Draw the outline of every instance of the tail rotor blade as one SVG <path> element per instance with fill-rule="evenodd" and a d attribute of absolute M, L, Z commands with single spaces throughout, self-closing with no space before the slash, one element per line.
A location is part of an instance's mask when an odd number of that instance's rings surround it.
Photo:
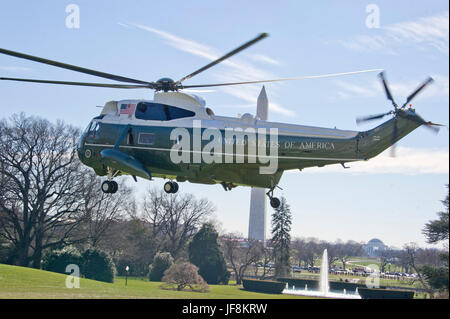
<path fill-rule="evenodd" d="M 435 134 L 438 134 L 440 130 L 440 127 L 445 126 L 443 125 L 430 122 L 426 122 L 424 127 L 426 128 Z"/>
<path fill-rule="evenodd" d="M 365 117 L 360 117 L 356 119 L 356 122 L 358 125 L 364 122 L 380 119 L 387 115 L 393 114 L 393 112 L 391 111 L 386 113 L 381 114 L 373 115 Z"/>
<path fill-rule="evenodd" d="M 395 108 L 397 108 L 397 106 L 394 100 L 390 91 L 385 77 L 384 72 L 379 73 L 379 75 L 382 82 L 387 98 L 391 101 Z"/>
<path fill-rule="evenodd" d="M 396 156 L 396 143 L 395 143 L 391 146 L 390 153 L 390 157 L 391 157 L 395 158 Z"/>
<path fill-rule="evenodd" d="M 396 144 L 398 133 L 397 120 L 395 117 L 394 123 L 392 139 L 392 144 L 390 154 L 391 157 L 396 157 Z"/>
<path fill-rule="evenodd" d="M 406 101 L 402 106 L 403 109 L 419 92 L 423 90 L 426 86 L 434 81 L 433 78 L 429 77 L 428 77 L 423 84 L 420 85 L 413 93 L 408 96 Z"/>
<path fill-rule="evenodd" d="M 425 128 L 429 130 L 433 133 L 437 135 L 440 130 L 440 127 L 444 126 L 444 125 L 431 122 L 432 121 L 426 121 L 421 118 L 411 117 L 413 118 L 409 118 L 409 119 L 418 123 L 419 124 L 424 125 Z"/>

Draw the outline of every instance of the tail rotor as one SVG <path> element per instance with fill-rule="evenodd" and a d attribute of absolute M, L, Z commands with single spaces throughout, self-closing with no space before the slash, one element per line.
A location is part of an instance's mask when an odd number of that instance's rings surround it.
<path fill-rule="evenodd" d="M 392 95 L 387 81 L 384 72 L 380 72 L 378 76 L 380 77 L 387 99 L 391 101 L 394 109 L 388 112 L 380 114 L 370 115 L 371 116 L 358 117 L 355 122 L 359 125 L 365 122 L 382 119 L 386 116 L 390 115 L 394 115 L 394 122 L 392 135 L 392 139 L 391 156 L 395 157 L 395 147 L 398 136 L 398 131 L 397 120 L 400 113 L 404 113 L 406 107 L 423 89 L 434 81 L 430 76 L 415 90 L 408 96 L 404 104 L 400 108 L 395 101 Z M 419 116 L 409 117 L 407 118 L 424 126 L 436 134 L 439 132 L 439 127 L 443 125 L 425 121 Z"/>

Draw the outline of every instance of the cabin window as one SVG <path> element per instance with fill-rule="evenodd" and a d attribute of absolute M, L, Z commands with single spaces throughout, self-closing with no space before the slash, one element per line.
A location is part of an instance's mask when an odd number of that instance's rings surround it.
<path fill-rule="evenodd" d="M 137 106 L 135 116 L 137 119 L 150 120 L 165 121 L 182 118 L 191 117 L 195 116 L 194 112 L 181 108 L 167 105 L 163 104 L 146 102 L 140 102 Z"/>
<path fill-rule="evenodd" d="M 154 134 L 152 133 L 140 133 L 139 136 L 139 144 L 152 145 L 154 144 Z"/>
<path fill-rule="evenodd" d="M 195 113 L 191 111 L 185 109 L 172 106 L 168 106 L 169 114 L 171 120 L 173 119 L 177 119 L 182 118 L 191 117 L 195 116 Z"/>
<path fill-rule="evenodd" d="M 166 113 L 164 109 L 166 105 L 155 103 L 154 103 L 143 102 L 139 103 L 136 109 L 135 116 L 137 119 L 150 120 L 166 121 L 168 119 Z"/>

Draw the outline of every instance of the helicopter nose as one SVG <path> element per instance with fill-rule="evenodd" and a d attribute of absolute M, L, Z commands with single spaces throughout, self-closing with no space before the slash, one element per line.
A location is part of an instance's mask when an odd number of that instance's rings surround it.
<path fill-rule="evenodd" d="M 84 150 L 85 138 L 85 134 L 82 134 L 79 139 L 77 146 L 77 150 L 78 158 L 83 162 L 85 158 L 84 157 Z"/>

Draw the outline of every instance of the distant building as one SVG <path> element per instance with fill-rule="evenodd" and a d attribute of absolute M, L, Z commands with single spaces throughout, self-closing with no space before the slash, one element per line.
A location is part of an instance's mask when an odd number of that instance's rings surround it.
<path fill-rule="evenodd" d="M 363 245 L 363 248 L 368 257 L 374 257 L 378 256 L 381 252 L 386 250 L 390 248 L 384 244 L 380 239 L 375 238 L 368 241 L 367 244 Z"/>

